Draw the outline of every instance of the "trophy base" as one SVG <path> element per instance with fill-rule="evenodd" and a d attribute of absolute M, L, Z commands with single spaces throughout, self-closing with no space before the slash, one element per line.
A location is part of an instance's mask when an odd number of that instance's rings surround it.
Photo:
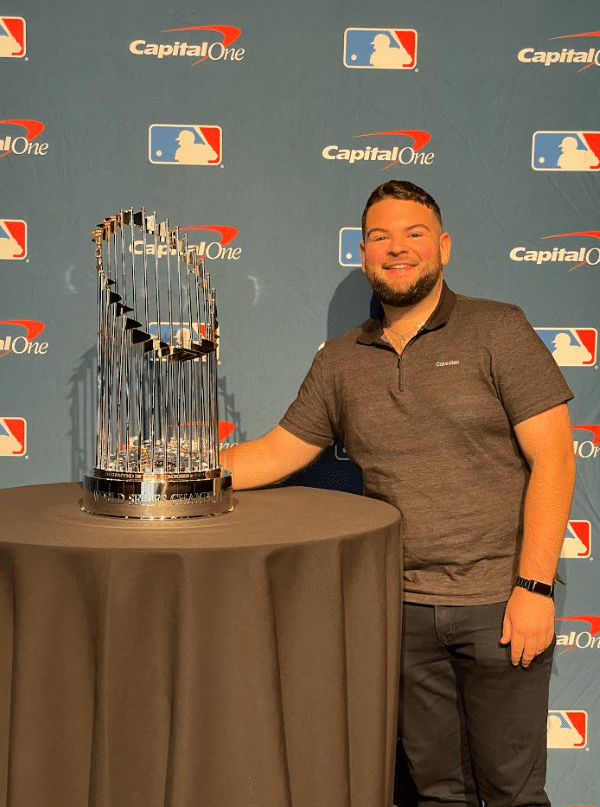
<path fill-rule="evenodd" d="M 103 476 L 101 471 L 91 476 L 83 475 L 83 510 L 92 514 L 112 517 L 154 520 L 192 518 L 219 515 L 233 510 L 231 473 L 223 469 L 218 476 L 199 475 L 187 475 L 185 479 L 170 478 L 152 474 L 139 475 L 139 478 L 116 478 Z"/>

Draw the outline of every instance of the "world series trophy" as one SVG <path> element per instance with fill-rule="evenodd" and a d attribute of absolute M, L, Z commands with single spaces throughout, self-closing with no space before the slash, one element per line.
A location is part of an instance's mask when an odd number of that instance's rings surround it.
<path fill-rule="evenodd" d="M 90 513 L 123 518 L 170 519 L 215 515 L 232 510 L 231 473 L 219 467 L 219 438 L 217 396 L 217 326 L 215 293 L 197 247 L 189 244 L 187 235 L 169 226 L 168 218 L 161 222 L 142 211 L 124 210 L 107 218 L 93 231 L 98 277 L 98 390 L 96 462 L 92 474 L 84 476 L 83 509 Z"/>

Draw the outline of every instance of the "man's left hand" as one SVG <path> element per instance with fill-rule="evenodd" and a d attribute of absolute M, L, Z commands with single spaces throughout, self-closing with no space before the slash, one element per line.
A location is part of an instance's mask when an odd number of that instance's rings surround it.
<path fill-rule="evenodd" d="M 511 661 L 515 666 L 521 663 L 523 667 L 528 667 L 534 658 L 543 652 L 552 642 L 554 635 L 554 620 L 555 612 L 553 599 L 516 587 L 513 591 L 508 601 L 504 617 L 501 644 L 511 644 Z"/>

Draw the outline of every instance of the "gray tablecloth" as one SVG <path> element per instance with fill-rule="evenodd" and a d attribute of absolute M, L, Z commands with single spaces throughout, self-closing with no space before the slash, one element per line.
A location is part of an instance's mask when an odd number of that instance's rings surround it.
<path fill-rule="evenodd" d="M 385 807 L 391 803 L 395 743 L 400 601 L 399 513 L 387 504 L 342 493 L 303 488 L 287 488 L 235 493 L 235 511 L 223 516 L 174 522 L 138 522 L 103 518 L 80 512 L 81 488 L 71 483 L 1 490 L 0 499 L 0 803 L 12 807 Z"/>

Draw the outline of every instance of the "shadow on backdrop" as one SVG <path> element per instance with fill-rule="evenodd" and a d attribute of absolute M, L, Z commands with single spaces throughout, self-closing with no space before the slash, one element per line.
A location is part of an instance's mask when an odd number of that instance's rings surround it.
<path fill-rule="evenodd" d="M 327 325 L 327 339 L 335 338 L 360 325 L 379 308 L 379 303 L 373 294 L 369 282 L 359 268 L 350 272 L 338 286 L 329 305 Z M 315 463 L 288 478 L 283 484 L 288 485 L 298 485 L 352 493 L 360 495 L 363 489 L 361 472 L 349 459 L 341 443 L 338 442 L 322 453 Z"/>
<path fill-rule="evenodd" d="M 97 355 L 95 346 L 83 354 L 70 380 L 70 389 L 68 397 L 71 422 L 71 430 L 69 434 L 71 441 L 71 481 L 81 481 L 84 474 L 91 473 L 95 460 L 96 430 L 96 401 Z"/>
<path fill-rule="evenodd" d="M 241 417 L 240 412 L 235 405 L 235 398 L 234 394 L 227 391 L 227 380 L 225 376 L 218 379 L 218 406 L 220 430 L 225 426 L 225 431 L 221 431 L 222 436 L 220 440 L 222 448 L 228 443 L 229 433 L 233 438 L 231 442 L 245 442 L 247 439 L 247 433 L 241 429 Z"/>
<path fill-rule="evenodd" d="M 328 312 L 328 319 L 327 338 L 331 339 L 341 335 L 363 323 L 368 317 L 375 316 L 379 308 L 379 301 L 373 293 L 366 277 L 360 269 L 355 269 L 349 273 L 339 285 L 333 295 Z"/>

